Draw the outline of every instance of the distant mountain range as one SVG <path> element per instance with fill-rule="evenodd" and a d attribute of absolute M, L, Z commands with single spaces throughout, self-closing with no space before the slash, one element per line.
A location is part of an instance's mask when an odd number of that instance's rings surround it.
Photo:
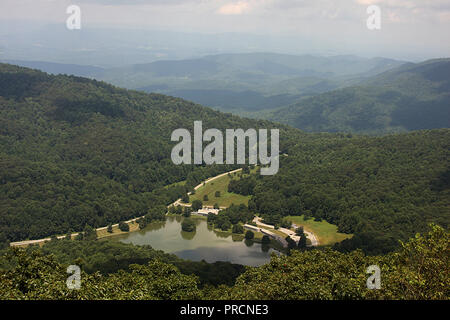
<path fill-rule="evenodd" d="M 240 54 L 227 54 L 211 55 L 194 59 L 157 61 L 145 64 L 137 64 L 124 67 L 106 69 L 95 67 L 32 61 L 18 61 L 6 60 L 5 62 L 38 69 L 54 74 L 63 73 L 94 78 L 127 88 L 166 94 L 186 99 L 224 111 L 240 112 L 270 109 L 295 103 L 300 99 L 356 83 L 372 75 L 377 74 L 402 64 L 405 62 L 383 58 L 370 59 L 353 56 L 340 56 L 326 57 L 307 55 L 301 56 L 271 53 L 244 53 Z"/>
<path fill-rule="evenodd" d="M 326 131 L 330 132 L 339 131 L 362 132 L 389 132 L 450 127 L 450 59 L 437 59 L 416 64 L 408 63 L 368 79 L 360 85 L 336 90 L 305 99 L 289 106 L 263 112 L 252 114 L 253 117 L 264 118 L 289 124 L 298 128 L 309 131 Z"/>
<path fill-rule="evenodd" d="M 51 74 L 63 74 L 80 76 L 87 77 L 92 77 L 96 76 L 101 75 L 104 69 L 100 67 L 86 65 L 68 64 L 40 61 L 14 60 L 0 60 L 0 62 L 5 63 L 11 64 L 34 69 L 38 69 Z"/>
<path fill-rule="evenodd" d="M 261 118 L 284 123 L 308 131 L 383 133 L 422 129 L 449 127 L 450 85 L 450 59 L 431 60 L 417 64 L 383 58 L 364 58 L 353 56 L 324 57 L 308 55 L 299 56 L 270 53 L 244 53 L 212 55 L 194 59 L 158 61 L 146 64 L 138 64 L 125 67 L 107 69 L 98 67 L 35 61 L 25 61 L 9 60 L 5 62 L 42 70 L 54 74 L 63 73 L 93 78 L 124 87 L 149 92 L 161 93 L 182 98 L 223 111 L 254 118 Z"/>

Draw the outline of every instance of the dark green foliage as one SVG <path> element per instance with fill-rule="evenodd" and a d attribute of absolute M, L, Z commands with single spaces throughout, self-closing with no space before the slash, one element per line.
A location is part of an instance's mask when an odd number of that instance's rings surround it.
<path fill-rule="evenodd" d="M 189 203 L 189 197 L 186 192 L 181 198 L 182 202 L 187 203 Z"/>
<path fill-rule="evenodd" d="M 193 211 L 197 211 L 203 207 L 203 204 L 201 200 L 194 200 L 192 203 L 192 207 Z"/>
<path fill-rule="evenodd" d="M 270 244 L 271 240 L 270 242 L 270 239 L 268 235 L 263 235 L 261 242 L 263 244 Z"/>
<path fill-rule="evenodd" d="M 212 264 L 204 262 L 197 262 L 180 259 L 176 255 L 164 253 L 163 251 L 153 249 L 150 245 L 139 246 L 113 241 L 85 241 L 81 242 L 75 241 L 60 240 L 55 243 L 51 242 L 46 243 L 41 249 L 42 253 L 46 255 L 53 254 L 56 260 L 60 263 L 70 265 L 83 261 L 82 270 L 90 275 L 98 271 L 104 275 L 124 270 L 129 271 L 132 264 L 138 264 L 145 265 L 152 260 L 157 260 L 175 265 L 182 273 L 188 275 L 193 274 L 199 276 L 201 285 L 214 285 L 225 284 L 230 285 L 234 284 L 235 278 L 245 270 L 244 266 L 227 262 L 217 262 Z M 27 248 L 28 254 L 39 249 L 37 246 L 31 246 Z M 0 270 L 2 265 L 7 265 L 0 257 Z M 14 267 L 14 263 L 8 267 Z"/>
<path fill-rule="evenodd" d="M 20 249 L 11 249 L 0 261 L 2 266 L 5 260 L 11 262 L 7 270 L 0 270 L 0 299 L 182 299 L 215 299 L 246 300 L 283 299 L 287 300 L 318 299 L 377 299 L 449 300 L 450 280 L 449 276 L 450 256 L 448 251 L 449 233 L 437 226 L 431 226 L 431 231 L 424 235 L 418 235 L 401 246 L 400 251 L 383 256 L 365 256 L 360 249 L 347 254 L 327 248 L 322 250 L 291 251 L 291 255 L 272 256 L 270 263 L 257 268 L 246 268 L 243 274 L 243 267 L 224 263 L 208 264 L 204 262 L 177 262 L 178 258 L 154 250 L 147 246 L 141 247 L 119 243 L 92 241 L 79 242 L 64 240 L 47 243 L 42 250 L 55 255 L 44 255 L 34 248 L 31 253 Z M 80 290 L 68 290 L 66 286 L 67 273 L 66 268 L 68 264 L 83 262 L 82 269 L 82 284 Z M 378 265 L 381 270 L 382 284 L 380 290 L 369 290 L 366 286 L 367 275 L 366 270 L 369 265 Z M 96 266 L 109 266 L 126 270 L 108 274 L 89 274 L 84 271 L 94 262 Z M 210 280 L 204 284 L 226 283 L 233 286 L 206 287 L 200 290 L 198 278 L 190 274 L 196 274 Z M 130 265 L 122 261 L 128 257 L 131 261 L 143 258 L 145 265 Z M 171 256 L 176 267 L 165 262 Z M 233 276 L 241 274 L 234 283 Z"/>
<path fill-rule="evenodd" d="M 226 209 L 220 211 L 219 214 L 213 217 L 209 218 L 208 214 L 208 222 L 213 223 L 216 228 L 226 231 L 238 224 L 239 222 L 243 223 L 247 223 L 247 222 L 252 220 L 254 216 L 250 211 L 246 205 L 242 204 L 238 206 L 233 204 Z"/>
<path fill-rule="evenodd" d="M 176 98 L 155 94 L 148 94 L 117 88 L 102 82 L 71 76 L 51 76 L 41 72 L 0 63 L 0 192 L 2 203 L 0 210 L 0 232 L 10 241 L 41 238 L 55 234 L 66 234 L 69 230 L 81 231 L 86 224 L 96 228 L 145 215 L 152 208 L 158 205 L 169 205 L 206 178 L 231 170 L 237 166 L 219 165 L 206 166 L 194 165 L 174 165 L 170 159 L 171 149 L 175 143 L 170 141 L 171 132 L 178 128 L 192 129 L 194 120 L 203 120 L 203 128 L 243 128 L 274 127 L 267 122 L 244 119 L 220 113 Z M 185 186 L 162 187 L 186 179 Z"/>
<path fill-rule="evenodd" d="M 249 206 L 251 211 L 260 213 L 266 223 L 275 225 L 281 223 L 283 217 L 290 215 L 304 215 L 318 220 L 323 219 L 338 226 L 338 232 L 353 233 L 353 237 L 335 246 L 341 250 L 363 249 L 366 253 L 379 254 L 394 250 L 398 245 L 398 240 L 406 240 L 417 232 L 423 232 L 430 220 L 448 228 L 448 212 L 450 196 L 450 189 L 445 187 L 446 175 L 449 167 L 450 151 L 450 129 L 441 129 L 378 137 L 323 134 L 302 136 L 294 147 L 287 149 L 288 156 L 281 157 L 280 171 L 275 176 L 255 177 L 257 182 Z"/>
<path fill-rule="evenodd" d="M 87 225 L 86 225 L 83 231 L 84 232 L 84 236 L 83 239 L 86 240 L 96 240 L 97 238 L 97 233 L 95 229 L 94 228 Z"/>
<path fill-rule="evenodd" d="M 72 299 L 76 300 L 95 299 L 134 299 L 138 298 L 143 299 L 199 299 L 202 295 L 198 288 L 198 277 L 191 275 L 184 275 L 173 265 L 164 263 L 157 259 L 152 259 L 145 265 L 129 265 L 129 272 L 121 270 L 104 276 L 98 273 L 88 274 L 82 271 L 81 276 L 82 282 L 79 290 L 71 290 L 67 288 L 66 281 L 68 276 L 65 265 L 58 263 L 52 255 L 46 256 L 37 251 L 28 254 L 20 249 L 9 253 L 9 259 L 17 260 L 15 266 L 7 271 L 0 271 L 0 299 Z M 79 263 L 79 259 L 74 262 Z"/>
<path fill-rule="evenodd" d="M 208 195 L 205 194 L 203 197 L 203 201 L 208 201 L 209 200 Z"/>
<path fill-rule="evenodd" d="M 219 261 L 212 263 L 208 263 L 204 261 L 197 262 L 178 259 L 182 261 L 171 262 L 180 270 L 181 273 L 189 275 L 195 275 L 199 277 L 201 287 L 205 285 L 211 285 L 215 286 L 220 285 L 225 285 L 230 286 L 234 285 L 236 278 L 246 270 L 245 266 L 228 262 Z"/>
<path fill-rule="evenodd" d="M 228 231 L 232 226 L 232 224 L 228 216 L 222 213 L 221 213 L 217 215 L 214 221 L 214 225 L 215 227 L 224 231 Z"/>
<path fill-rule="evenodd" d="M 244 233 L 244 229 L 242 225 L 238 224 L 234 224 L 232 228 L 232 233 L 238 234 L 242 234 Z"/>
<path fill-rule="evenodd" d="M 245 239 L 250 240 L 252 240 L 254 237 L 254 232 L 250 231 L 252 230 L 247 230 L 245 234 Z"/>
<path fill-rule="evenodd" d="M 148 224 L 154 221 L 165 221 L 166 219 L 167 208 L 163 205 L 158 205 L 153 208 L 149 209 L 148 213 L 143 217 L 142 217 L 136 221 L 138 222 L 140 229 L 141 229 L 145 228 Z"/>
<path fill-rule="evenodd" d="M 292 222 L 290 220 L 286 219 L 282 219 L 281 222 L 280 226 L 283 228 L 285 228 L 290 229 L 292 225 Z"/>
<path fill-rule="evenodd" d="M 307 245 L 307 238 L 305 234 L 303 232 L 303 235 L 302 233 L 298 242 L 297 247 L 300 249 L 305 249 Z"/>
<path fill-rule="evenodd" d="M 2 233 L 0 233 L 0 250 L 5 248 L 9 247 L 9 242 L 5 235 Z"/>
<path fill-rule="evenodd" d="M 228 192 L 236 193 L 238 194 L 245 195 L 245 196 L 253 194 L 255 186 L 256 186 L 256 179 L 253 175 L 248 177 L 243 178 L 236 180 L 231 180 L 228 186 Z"/>
<path fill-rule="evenodd" d="M 359 250 L 348 253 L 343 253 L 328 249 L 322 250 L 308 250 L 304 251 L 292 250 L 290 256 L 281 256 L 273 257 L 270 263 L 258 268 L 249 269 L 237 279 L 236 284 L 232 289 L 225 291 L 221 288 L 217 288 L 216 293 L 209 294 L 217 299 L 270 299 L 282 300 L 301 299 L 335 299 L 339 300 L 348 299 L 358 300 L 363 299 L 443 299 L 448 300 L 450 296 L 450 279 L 448 275 L 450 263 L 450 256 L 448 252 L 449 234 L 441 228 L 433 226 L 430 233 L 411 239 L 398 252 L 389 254 L 385 256 L 366 256 Z M 381 270 L 381 290 L 369 290 L 366 286 L 367 277 L 366 270 L 369 265 L 378 265 Z"/>
<path fill-rule="evenodd" d="M 119 229 L 123 232 L 129 232 L 129 225 L 126 223 L 122 221 L 120 222 L 119 223 Z"/>
<path fill-rule="evenodd" d="M 51 76 L 32 70 L 0 64 L 0 78 L 3 82 L 0 93 L 0 194 L 3 202 L 0 208 L 0 232 L 9 242 L 83 230 L 84 226 L 101 227 L 147 214 L 153 208 L 170 204 L 206 178 L 231 169 L 227 166 L 174 166 L 170 160 L 170 133 L 178 127 L 192 128 L 193 120 L 202 119 L 205 128 L 272 128 L 274 124 L 226 115 L 174 98 L 119 89 L 104 83 L 76 77 Z M 280 125 L 280 171 L 274 176 L 255 176 L 242 178 L 231 187 L 252 195 L 249 205 L 248 213 L 259 212 L 266 222 L 280 226 L 285 216 L 302 214 L 336 224 L 341 232 L 354 233 L 354 237 L 336 246 L 341 250 L 360 248 L 373 254 L 395 250 L 398 239 L 406 240 L 415 233 L 424 230 L 430 220 L 448 227 L 449 190 L 448 185 L 450 130 L 444 129 L 376 137 L 358 136 L 346 134 L 306 134 Z M 249 221 L 246 213 L 233 209 L 226 216 L 231 224 Z M 186 179 L 186 185 L 162 188 L 166 185 Z M 428 77 L 435 75 L 428 65 L 422 72 Z M 181 207 L 176 212 L 182 214 Z"/>
<path fill-rule="evenodd" d="M 294 240 L 289 236 L 288 236 L 284 239 L 287 241 L 288 245 L 288 249 L 293 249 L 297 247 L 297 245 L 295 241 L 296 240 Z"/>
<path fill-rule="evenodd" d="M 184 217 L 190 217 L 192 209 L 190 208 L 192 207 L 184 207 L 183 214 Z"/>
<path fill-rule="evenodd" d="M 113 231 L 112 224 L 109 224 L 107 228 L 107 232 L 109 233 L 113 233 Z"/>
<path fill-rule="evenodd" d="M 221 196 L 221 195 L 220 191 L 216 191 L 215 193 L 215 197 L 217 198 Z"/>
<path fill-rule="evenodd" d="M 219 216 L 224 215 L 222 216 L 227 216 L 230 221 L 232 224 L 236 224 L 239 222 L 246 223 L 253 220 L 254 214 L 250 211 L 248 207 L 243 204 L 237 205 L 232 204 L 231 206 L 224 210 L 220 211 Z"/>
<path fill-rule="evenodd" d="M 208 212 L 207 219 L 207 223 L 210 224 L 214 224 L 215 221 L 217 217 L 217 215 L 211 212 L 209 214 Z"/>

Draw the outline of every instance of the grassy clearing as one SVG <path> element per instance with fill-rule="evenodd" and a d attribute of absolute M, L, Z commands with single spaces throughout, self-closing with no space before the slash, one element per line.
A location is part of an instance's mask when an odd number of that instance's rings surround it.
<path fill-rule="evenodd" d="M 138 231 L 139 229 L 139 224 L 135 221 L 131 221 L 133 222 L 128 223 L 129 227 L 129 232 L 124 232 L 119 229 L 117 225 L 112 227 L 112 233 L 107 232 L 107 228 L 101 230 L 97 230 L 97 238 L 99 239 L 114 236 L 131 232 Z"/>
<path fill-rule="evenodd" d="M 231 174 L 231 178 L 227 175 L 226 175 L 207 183 L 196 190 L 195 194 L 190 196 L 189 199 L 190 203 L 195 200 L 201 200 L 204 205 L 212 206 L 216 203 L 221 207 L 228 207 L 232 204 L 238 205 L 243 204 L 248 205 L 250 197 L 228 192 L 228 186 L 229 182 L 233 179 L 238 179 L 238 173 L 233 173 L 235 174 Z M 215 197 L 216 191 L 220 191 L 220 197 Z M 205 195 L 209 196 L 207 201 L 203 200 Z"/>
<path fill-rule="evenodd" d="M 352 237 L 352 234 L 346 234 L 337 232 L 337 226 L 329 223 L 323 220 L 319 222 L 314 220 L 313 218 L 306 220 L 304 219 L 304 215 L 299 216 L 289 216 L 286 218 L 290 220 L 295 224 L 303 226 L 305 231 L 309 231 L 315 234 L 319 241 L 319 245 L 324 246 L 328 246 L 341 241 Z"/>

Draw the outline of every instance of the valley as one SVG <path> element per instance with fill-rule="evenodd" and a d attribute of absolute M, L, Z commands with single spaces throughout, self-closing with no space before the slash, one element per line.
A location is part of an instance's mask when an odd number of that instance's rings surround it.
<path fill-rule="evenodd" d="M 313 312 L 315 316 L 361 315 L 350 311 L 354 304 L 369 304 L 367 309 L 383 313 L 385 304 L 406 318 L 429 305 L 436 314 L 436 300 L 450 301 L 450 1 L 355 0 L 347 1 L 319 0 L 82 0 L 76 1 L 34 0 L 1 0 L 0 5 L 0 305 L 12 307 L 11 313 L 55 314 L 57 304 L 82 315 L 89 304 L 103 304 L 93 309 L 104 317 L 118 317 L 119 310 L 170 319 L 195 318 L 290 319 Z"/>
<path fill-rule="evenodd" d="M 139 279 L 145 273 L 172 286 L 178 282 L 182 297 L 233 298 L 261 297 L 260 292 L 251 291 L 255 284 L 272 292 L 269 297 L 300 297 L 298 292 L 290 292 L 286 287 L 315 288 L 301 297 L 317 298 L 317 288 L 323 288 L 325 297 L 340 298 L 342 293 L 302 275 L 302 284 L 279 284 L 267 287 L 267 281 L 261 282 L 260 274 L 272 283 L 286 272 L 298 275 L 311 272 L 320 265 L 333 274 L 332 270 L 345 270 L 343 278 L 365 280 L 364 267 L 366 263 L 394 264 L 410 268 L 397 254 L 409 254 L 399 241 L 407 242 L 413 249 L 428 243 L 421 254 L 428 256 L 433 247 L 446 239 L 448 224 L 449 192 L 448 185 L 449 133 L 447 128 L 372 136 L 347 133 L 307 133 L 289 126 L 264 120 L 244 118 L 210 109 L 178 98 L 117 88 L 106 83 L 74 76 L 54 75 L 6 64 L 0 64 L 0 192 L 2 199 L 0 210 L 0 240 L 4 256 L 0 261 L 0 273 L 14 280 L 20 268 L 27 268 L 30 258 L 47 281 L 57 281 L 65 265 L 76 263 L 86 265 L 85 290 L 97 285 L 116 285 L 128 279 Z M 193 132 L 193 122 L 202 119 L 204 129 L 249 128 L 280 129 L 279 173 L 265 177 L 257 173 L 258 168 L 233 165 L 174 165 L 170 159 L 170 132 L 181 127 Z M 189 214 L 185 209 L 195 202 L 222 207 L 220 213 L 206 218 Z M 299 225 L 309 237 L 303 247 L 283 236 L 291 235 Z M 182 232 L 180 224 L 186 219 L 193 219 L 196 231 Z M 129 297 L 130 292 L 106 291 L 100 297 Z M 357 287 L 347 286 L 355 297 L 374 298 Z M 393 282 L 390 290 L 397 296 L 406 296 Z M 439 251 L 437 265 L 446 264 L 447 256 Z M 73 294 L 93 298 L 97 293 L 81 291 Z M 205 291 L 196 285 L 196 281 L 214 286 Z M 0 283 L 4 292 L 12 292 L 8 281 Z M 164 289 L 158 297 L 173 297 Z M 261 232 L 249 233 L 255 223 Z M 241 264 L 259 267 L 247 270 Z M 270 256 L 276 250 L 286 254 Z M 412 238 L 419 231 L 423 238 Z M 93 276 L 96 271 L 103 273 L 101 277 Z M 217 277 L 223 270 L 227 277 Z M 394 271 L 387 276 L 399 277 Z"/>

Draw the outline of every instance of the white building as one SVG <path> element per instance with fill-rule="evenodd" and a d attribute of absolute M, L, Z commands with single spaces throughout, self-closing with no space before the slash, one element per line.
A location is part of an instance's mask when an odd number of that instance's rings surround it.
<path fill-rule="evenodd" d="M 192 212 L 193 214 L 197 214 L 205 216 L 208 216 L 209 213 L 212 213 L 216 215 L 219 213 L 219 209 L 210 208 L 206 207 L 202 207 L 204 208 L 197 210 L 199 211 Z"/>

